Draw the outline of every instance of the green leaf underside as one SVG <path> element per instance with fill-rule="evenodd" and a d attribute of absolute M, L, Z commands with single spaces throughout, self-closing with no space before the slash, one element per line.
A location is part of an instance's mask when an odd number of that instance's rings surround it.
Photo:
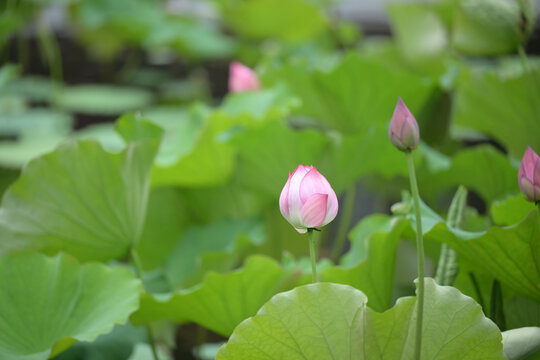
<path fill-rule="evenodd" d="M 107 153 L 96 141 L 83 141 L 64 143 L 53 152 L 31 161 L 23 171 L 20 177 L 4 194 L 0 215 L 0 232 L 4 238 L 0 247 L 0 253 L 23 248 L 40 250 L 49 253 L 65 251 L 82 260 L 106 260 L 120 257 L 126 252 L 129 245 L 138 241 L 144 222 L 148 192 L 148 178 L 160 138 L 160 130 L 151 124 L 138 121 L 128 116 L 118 122 L 118 131 L 129 143 L 125 150 L 116 154 Z"/>
<path fill-rule="evenodd" d="M 366 307 L 367 299 L 363 293 L 349 286 L 327 283 L 319 283 L 300 287 L 288 292 L 276 295 L 260 309 L 257 315 L 242 322 L 235 330 L 228 343 L 221 348 L 217 356 L 217 360 L 238 359 L 322 359 L 356 359 L 413 359 L 415 323 L 415 298 L 401 298 L 392 309 L 384 313 L 378 313 Z M 432 279 L 427 278 L 422 351 L 422 357 L 428 359 L 506 359 L 502 353 L 501 334 L 495 325 L 483 315 L 480 306 L 454 288 L 437 286 Z"/>
<path fill-rule="evenodd" d="M 454 229 L 450 230 L 443 222 L 434 226 L 424 237 L 428 240 L 434 240 L 447 243 L 458 252 L 461 257 L 477 268 L 487 272 L 518 293 L 540 301 L 540 235 L 538 217 L 535 209 L 519 224 L 507 228 L 493 227 L 484 233 L 469 233 Z"/>
<path fill-rule="evenodd" d="M 309 1 L 303 0 L 289 0 L 287 4 L 287 12 L 283 11 L 282 4 L 273 0 L 243 1 L 231 0 L 219 0 L 224 19 L 231 28 L 240 35 L 249 38 L 276 38 L 284 41 L 293 42 L 300 42 L 309 38 L 322 31 L 325 27 L 326 23 L 326 19 L 323 12 L 314 4 Z"/>
<path fill-rule="evenodd" d="M 166 295 L 159 295 L 143 294 L 140 309 L 130 319 L 136 324 L 162 319 L 178 322 L 192 321 L 224 336 L 228 336 L 239 323 L 250 316 L 254 315 L 261 306 L 272 296 L 278 292 L 294 286 L 298 275 L 284 269 L 272 259 L 261 256 L 254 256 L 248 259 L 244 267 L 237 271 L 225 274 L 209 272 L 201 284 L 191 289 L 179 291 Z"/>
<path fill-rule="evenodd" d="M 508 227 L 500 227 L 494 226 L 484 232 L 469 232 L 448 227 L 442 219 L 426 205 L 422 203 L 422 220 L 424 235 L 426 241 L 444 242 L 457 251 L 461 259 L 466 260 L 472 271 L 479 270 L 492 276 L 519 294 L 526 296 L 539 301 L 540 297 L 540 231 L 537 210 L 530 211 L 526 218 L 519 223 Z M 413 234 L 414 216 L 411 216 L 411 225 L 408 231 Z M 409 209 L 409 213 L 412 214 L 413 209 L 412 204 Z"/>
<path fill-rule="evenodd" d="M 93 341 L 98 335 L 110 332 L 114 325 L 126 322 L 130 314 L 138 308 L 141 284 L 129 270 L 120 268 L 111 268 L 101 264 L 94 263 L 82 265 L 67 255 L 60 254 L 52 259 L 37 253 L 23 253 L 21 254 L 10 254 L 0 259 L 0 337 L 0 358 L 8 360 L 23 359 L 47 359 L 54 344 L 58 342 L 64 342 L 70 338 L 82 341 Z"/>

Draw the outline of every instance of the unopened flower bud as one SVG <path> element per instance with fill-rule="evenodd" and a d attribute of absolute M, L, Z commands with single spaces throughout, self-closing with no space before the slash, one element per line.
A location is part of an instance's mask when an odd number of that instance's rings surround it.
<path fill-rule="evenodd" d="M 393 145 L 401 151 L 407 152 L 413 150 L 418 146 L 420 138 L 419 129 L 418 125 L 414 117 L 400 97 L 395 108 L 389 128 L 389 138 Z"/>
<path fill-rule="evenodd" d="M 229 69 L 229 91 L 235 93 L 235 92 L 254 91 L 260 89 L 260 83 L 258 78 L 254 71 L 248 67 L 238 62 L 231 62 Z"/>
<path fill-rule="evenodd" d="M 518 185 L 528 201 L 535 202 L 540 201 L 540 157 L 528 146 L 522 159 L 518 174 Z"/>
<path fill-rule="evenodd" d="M 292 174 L 289 171 L 289 177 L 281 193 L 279 203 L 281 213 L 288 222 L 300 233 L 305 233 L 309 229 L 325 225 L 332 221 L 336 216 L 338 211 L 338 201 L 335 193 L 331 186 L 325 177 L 317 171 L 316 167 L 299 165 Z"/>

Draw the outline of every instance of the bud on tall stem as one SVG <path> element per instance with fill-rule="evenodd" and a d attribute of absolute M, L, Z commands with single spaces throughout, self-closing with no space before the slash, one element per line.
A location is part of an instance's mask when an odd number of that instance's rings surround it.
<path fill-rule="evenodd" d="M 419 127 L 414 117 L 404 103 L 401 98 L 399 98 L 393 114 L 389 129 L 389 136 L 392 143 L 397 149 L 406 153 L 406 157 L 408 168 L 412 195 L 414 204 L 416 223 L 417 256 L 418 266 L 418 280 L 416 310 L 416 327 L 414 355 L 414 360 L 420 360 L 421 356 L 423 320 L 424 296 L 424 257 L 423 238 L 420 207 L 420 202 L 412 152 L 419 144 L 420 138 Z"/>
<path fill-rule="evenodd" d="M 300 233 L 308 233 L 310 252 L 312 267 L 312 275 L 313 283 L 317 282 L 316 255 L 316 244 L 313 236 L 313 232 L 318 227 L 326 225 L 336 217 L 339 208 L 337 197 L 331 186 L 324 176 L 318 172 L 316 168 L 312 166 L 299 165 L 292 174 L 289 171 L 289 177 L 280 195 L 279 204 L 281 213 L 286 220 Z"/>

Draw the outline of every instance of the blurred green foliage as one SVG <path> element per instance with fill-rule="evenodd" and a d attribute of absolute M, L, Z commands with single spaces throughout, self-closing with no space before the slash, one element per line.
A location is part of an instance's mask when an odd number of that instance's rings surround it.
<path fill-rule="evenodd" d="M 19 61 L 0 67 L 0 188 L 4 193 L 0 208 L 0 318 L 9 319 L 0 335 L 0 354 L 11 359 L 40 359 L 60 352 L 78 340 L 96 342 L 78 343 L 60 357 L 93 359 L 112 353 L 111 344 L 118 343 L 119 358 L 143 357 L 150 353 L 147 335 L 128 325 L 104 336 L 118 323 L 165 325 L 157 337 L 160 344 L 171 343 L 172 324 L 195 323 L 225 337 L 232 336 L 217 358 L 252 358 L 245 348 L 264 341 L 261 334 L 269 329 L 265 313 L 288 318 L 276 339 L 290 341 L 283 333 L 302 334 L 309 322 L 296 307 L 316 313 L 313 295 L 333 320 L 345 311 L 360 311 L 374 331 L 370 337 L 357 333 L 348 316 L 329 327 L 324 317 L 315 319 L 321 331 L 297 345 L 301 354 L 317 342 L 320 352 L 335 351 L 334 358 L 348 357 L 350 348 L 336 338 L 353 331 L 369 350 L 381 348 L 381 339 L 394 338 L 386 356 L 409 351 L 411 346 L 399 342 L 412 328 L 408 320 L 414 313 L 413 285 L 413 206 L 409 197 L 405 157 L 388 141 L 388 124 L 399 95 L 419 121 L 422 142 L 414 154 L 420 188 L 428 265 L 437 263 L 442 242 L 457 251 L 458 275 L 452 289 L 427 281 L 432 306 L 426 317 L 426 340 L 446 322 L 450 334 L 470 331 L 450 348 L 444 338 L 425 342 L 425 352 L 451 357 L 478 338 L 490 340 L 471 352 L 471 358 L 502 358 L 501 333 L 484 315 L 492 315 L 490 299 L 495 281 L 502 286 L 501 300 L 508 329 L 540 325 L 540 235 L 537 210 L 521 196 L 517 182 L 518 163 L 527 145 L 540 152 L 540 95 L 538 58 L 524 55 L 524 47 L 536 21 L 533 1 L 447 0 L 388 3 L 387 11 L 393 37 L 368 37 L 356 24 L 333 13 L 333 1 L 223 0 L 205 1 L 209 16 L 180 12 L 159 1 L 56 1 L 15 1 L 0 1 L 0 44 L 5 58 Z M 355 192 L 352 224 L 339 217 L 319 234 L 321 280 L 341 284 L 298 287 L 310 281 L 306 241 L 280 216 L 277 199 L 289 173 L 299 164 L 314 165 L 326 176 L 343 203 L 346 197 Z M 70 54 L 63 37 L 41 15 L 53 6 L 64 9 L 69 41 L 77 44 L 107 81 L 71 81 L 66 70 Z M 236 59 L 253 66 L 263 85 L 261 90 L 216 96 L 216 85 L 224 86 L 227 63 Z M 461 184 L 471 192 L 462 230 L 445 224 L 452 192 Z M 30 73 L 28 52 L 32 24 L 36 25 L 36 38 L 50 77 Z M 341 226 L 350 242 L 336 265 L 327 259 Z M 96 315 L 83 305 L 72 318 L 63 302 L 78 298 L 110 311 Z M 36 318 L 19 317 L 23 304 Z M 47 325 L 46 338 L 24 330 L 38 331 Z M 505 346 L 517 346 L 512 337 L 505 336 Z M 136 270 L 145 290 L 134 275 L 122 268 Z M 82 327 L 74 332 L 66 318 Z M 13 338 L 25 338 L 29 343 L 14 343 Z M 447 322 L 453 314 L 459 314 L 459 321 Z M 48 295 L 41 302 L 35 291 Z"/>

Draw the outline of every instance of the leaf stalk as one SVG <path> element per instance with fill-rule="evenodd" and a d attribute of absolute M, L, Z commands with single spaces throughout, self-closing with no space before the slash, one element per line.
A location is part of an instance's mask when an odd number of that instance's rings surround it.
<path fill-rule="evenodd" d="M 417 250 L 418 272 L 417 303 L 416 301 L 416 326 L 414 355 L 414 359 L 420 360 L 421 356 L 423 319 L 424 301 L 424 252 L 421 216 L 420 201 L 418 188 L 415 171 L 414 162 L 411 151 L 407 151 L 406 154 L 411 190 L 414 204 L 416 223 L 416 236 Z"/>

